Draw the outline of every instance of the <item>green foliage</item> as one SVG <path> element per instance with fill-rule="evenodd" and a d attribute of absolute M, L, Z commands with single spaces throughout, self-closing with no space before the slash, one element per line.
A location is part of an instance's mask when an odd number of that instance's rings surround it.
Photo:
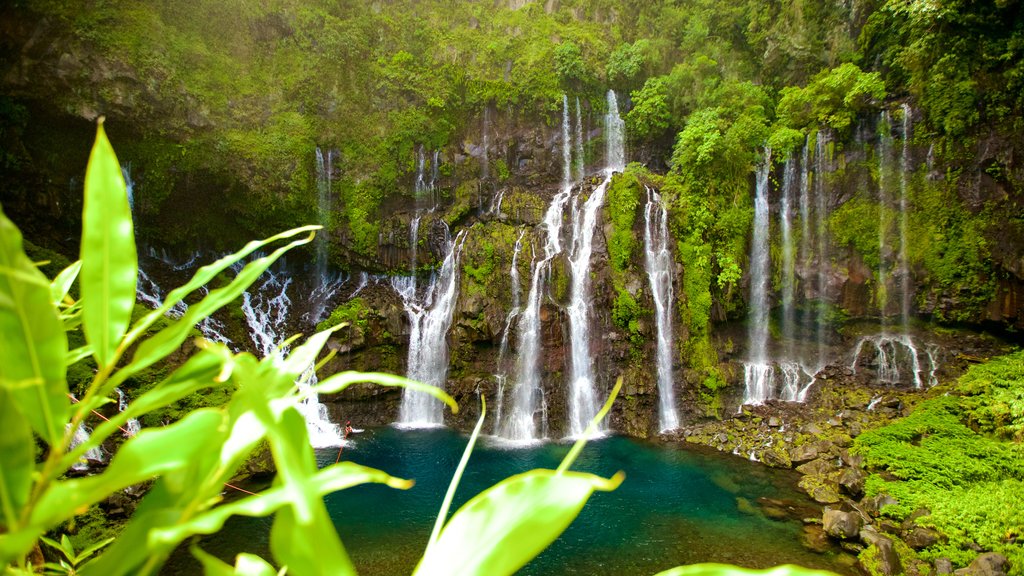
<path fill-rule="evenodd" d="M 41 541 L 62 556 L 58 563 L 47 563 L 43 574 L 54 574 L 59 575 L 64 574 L 71 575 L 78 574 L 77 569 L 101 549 L 112 542 L 115 538 L 108 538 L 86 548 L 80 552 L 76 552 L 72 543 L 66 534 L 62 534 L 60 542 L 41 536 Z"/>
<path fill-rule="evenodd" d="M 320 331 L 328 330 L 337 326 L 345 325 L 354 326 L 364 329 L 368 326 L 368 317 L 371 312 L 364 299 L 360 297 L 356 297 L 341 304 L 332 311 L 328 318 L 317 325 L 317 330 Z"/>
<path fill-rule="evenodd" d="M 635 346 L 642 346 L 644 342 L 643 336 L 640 332 L 639 321 L 643 313 L 643 311 L 632 295 L 624 289 L 617 292 L 617 296 L 613 304 L 612 315 L 613 321 L 617 327 L 626 331 L 630 341 Z"/>
<path fill-rule="evenodd" d="M 656 139 L 664 135 L 671 124 L 671 114 L 669 106 L 668 83 L 664 77 L 654 77 L 647 80 L 641 89 L 632 93 L 633 107 L 626 116 L 626 125 L 629 137 L 639 139 Z"/>
<path fill-rule="evenodd" d="M 828 229 L 832 237 L 838 245 L 851 247 L 857 251 L 868 268 L 872 270 L 877 270 L 879 266 L 879 211 L 881 207 L 877 201 L 867 198 L 863 195 L 859 195 L 844 203 L 829 215 L 828 224 Z M 888 223 L 898 221 L 893 213 L 887 216 Z"/>
<path fill-rule="evenodd" d="M 881 101 L 885 96 L 885 86 L 878 72 L 864 72 L 853 63 L 845 63 L 835 68 L 824 70 L 815 76 L 805 88 L 791 86 L 781 89 L 777 110 L 780 122 L 791 128 L 806 130 L 820 126 L 827 126 L 841 133 L 848 133 L 858 113 L 862 112 L 871 104 Z"/>
<path fill-rule="evenodd" d="M 1013 574 L 1021 574 L 1024 546 L 1014 540 L 1024 530 L 1024 506 L 1019 497 L 1024 485 L 1024 449 L 1019 442 L 1008 442 L 999 438 L 1018 438 L 1024 407 L 1019 393 L 1024 386 L 1024 353 L 1018 352 L 971 368 L 947 393 L 923 402 L 907 417 L 879 429 L 864 433 L 856 439 L 855 450 L 865 455 L 866 464 L 877 472 L 869 478 L 866 489 L 869 494 L 888 493 L 900 502 L 883 510 L 885 514 L 901 519 L 923 507 L 931 513 L 917 520 L 919 524 L 934 527 L 947 539 L 921 552 L 922 557 L 929 560 L 947 556 L 958 566 L 966 565 L 975 557 L 968 544 L 975 543 L 985 549 L 1001 552 L 1011 559 Z"/>
<path fill-rule="evenodd" d="M 650 67 L 655 56 L 651 40 L 641 37 L 631 44 L 627 43 L 620 44 L 609 56 L 606 71 L 608 82 L 614 88 L 628 91 L 640 84 L 644 73 Z"/>
<path fill-rule="evenodd" d="M 608 250 L 613 273 L 623 273 L 632 266 L 639 243 L 638 236 L 634 229 L 642 192 L 642 185 L 638 177 L 642 170 L 638 165 L 633 164 L 623 173 L 616 175 L 608 187 L 606 203 L 612 231 L 608 241 Z"/>

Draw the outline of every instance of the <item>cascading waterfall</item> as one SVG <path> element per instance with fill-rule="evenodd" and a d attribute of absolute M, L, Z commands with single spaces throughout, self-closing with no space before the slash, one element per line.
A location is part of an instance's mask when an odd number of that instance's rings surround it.
<path fill-rule="evenodd" d="M 101 445 L 87 450 L 80 460 L 72 465 L 72 469 L 78 471 L 88 470 L 89 466 L 89 462 L 104 462 L 106 454 Z M 72 437 L 69 447 L 69 451 L 73 450 L 89 440 L 92 430 L 87 427 L 84 423 L 80 423 Z M 69 429 L 71 425 L 67 424 L 65 429 Z"/>
<path fill-rule="evenodd" d="M 905 372 L 901 371 L 901 365 L 910 368 L 909 382 L 912 382 L 915 388 L 922 388 L 925 382 L 921 360 L 921 354 L 910 335 L 906 334 L 882 334 L 860 338 L 854 350 L 853 358 L 850 368 L 855 374 L 862 365 L 869 365 L 873 362 L 879 384 L 898 385 L 906 382 Z M 929 348 L 925 354 L 929 363 L 928 384 L 933 385 L 937 366 L 933 350 Z M 865 346 L 871 345 L 875 353 L 865 352 Z"/>
<path fill-rule="evenodd" d="M 824 367 L 827 361 L 827 311 L 829 307 L 828 294 L 828 282 L 830 270 L 830 258 L 828 250 L 828 211 L 827 190 L 824 183 L 828 137 L 826 133 L 819 132 L 816 143 L 814 184 L 816 204 L 816 224 L 818 261 L 817 282 L 819 301 L 817 323 L 818 367 Z"/>
<path fill-rule="evenodd" d="M 279 347 L 285 339 L 285 334 L 278 331 L 286 325 L 291 301 L 287 295 L 287 290 L 293 280 L 284 274 L 268 271 L 264 274 L 267 278 L 259 288 L 247 290 L 243 294 L 242 309 L 255 347 L 262 357 L 287 354 L 288 349 Z M 305 419 L 311 444 L 315 448 L 338 446 L 344 442 L 339 427 L 329 420 L 326 407 L 320 404 L 314 386 L 318 382 L 312 364 L 299 378 L 296 382 L 300 392 L 306 396 L 299 408 Z"/>
<path fill-rule="evenodd" d="M 679 418 L 675 403 L 673 368 L 673 305 L 674 301 L 673 284 L 674 261 L 669 248 L 670 241 L 667 225 L 667 211 L 659 194 L 650 187 L 646 187 L 645 226 L 644 230 L 645 260 L 654 303 L 657 332 L 656 360 L 658 380 L 660 431 L 666 431 L 679 428 Z"/>
<path fill-rule="evenodd" d="M 544 411 L 545 404 L 542 386 L 542 350 L 540 313 L 552 260 L 563 252 L 561 240 L 564 210 L 571 196 L 573 186 L 571 164 L 571 153 L 568 147 L 568 136 L 570 132 L 568 108 L 564 106 L 562 131 L 563 141 L 563 187 L 553 198 L 547 209 L 542 224 L 546 234 L 543 258 L 535 258 L 531 271 L 531 282 L 525 309 L 518 317 L 518 332 L 516 374 L 515 386 L 512 391 L 512 409 L 499 423 L 498 436 L 514 442 L 527 443 L 537 440 L 537 413 Z M 540 422 L 545 425 L 546 419 L 541 415 Z M 567 96 L 563 101 L 563 105 L 567 105 Z"/>
<path fill-rule="evenodd" d="M 518 267 L 518 261 L 522 248 L 525 229 L 520 232 L 515 244 L 510 267 L 511 305 L 502 334 L 496 366 L 495 379 L 498 384 L 497 388 L 494 432 L 495 436 L 499 433 L 503 414 L 505 388 L 508 378 L 508 366 L 506 366 L 506 358 L 508 351 L 509 336 L 512 331 L 513 323 L 521 311 L 521 296 L 520 277 Z"/>
<path fill-rule="evenodd" d="M 573 145 L 571 137 L 569 115 L 570 113 L 567 95 L 563 94 L 563 103 L 562 140 L 563 172 L 563 183 L 571 182 L 573 180 L 572 159 L 572 149 Z"/>
<path fill-rule="evenodd" d="M 489 143 L 490 121 L 490 107 L 485 105 L 484 110 L 482 134 L 482 158 L 481 175 L 483 180 L 487 180 L 489 177 Z"/>
<path fill-rule="evenodd" d="M 581 436 L 598 411 L 590 333 L 590 303 L 591 295 L 590 258 L 592 254 L 594 234 L 598 221 L 598 213 L 604 202 L 605 194 L 613 173 L 625 167 L 624 123 L 619 114 L 615 91 L 609 90 L 607 94 L 608 112 L 605 118 L 606 160 L 605 178 L 584 203 L 578 195 L 573 207 L 572 246 L 569 263 L 572 281 L 569 304 L 567 308 L 570 324 L 571 357 L 569 417 L 570 436 Z M 606 424 L 600 423 L 599 430 L 606 430 Z"/>
<path fill-rule="evenodd" d="M 893 265 L 894 271 L 890 274 L 899 300 L 900 334 L 891 334 L 887 328 L 885 300 L 880 304 L 882 329 L 880 334 L 862 337 L 856 345 L 850 368 L 855 374 L 863 367 L 874 368 L 878 383 L 889 385 L 913 384 L 915 388 L 937 384 L 936 374 L 938 363 L 935 345 L 927 345 L 923 353 L 914 341 L 909 328 L 911 292 L 909 267 L 907 262 L 908 176 L 911 170 L 909 152 L 911 109 L 904 103 L 902 131 L 903 140 L 899 155 L 898 169 L 900 173 L 898 211 L 899 248 Z M 881 291 L 886 292 L 884 270 L 885 256 L 892 253 L 887 244 L 887 233 L 892 224 L 886 215 L 894 201 L 891 197 L 887 179 L 892 154 L 891 119 L 886 111 L 880 117 L 881 129 L 879 135 L 879 203 L 882 214 L 879 222 L 880 266 L 879 271 Z M 929 366 L 927 375 L 924 374 L 922 355 L 926 357 Z"/>
<path fill-rule="evenodd" d="M 745 385 L 744 404 L 761 404 L 772 396 L 773 389 L 773 370 L 768 357 L 768 322 L 769 318 L 768 287 L 770 269 L 769 264 L 769 224 L 768 179 L 771 167 L 771 150 L 766 147 L 762 163 L 758 166 L 756 177 L 755 210 L 750 258 L 750 315 L 748 321 L 749 357 L 744 367 L 744 377 Z"/>
<path fill-rule="evenodd" d="M 318 203 L 318 223 L 324 228 L 317 233 L 315 244 L 316 259 L 315 264 L 316 283 L 309 296 L 309 310 L 305 317 L 311 324 L 316 325 L 322 320 L 330 302 L 345 282 L 344 276 L 340 274 L 331 274 L 328 269 L 328 239 L 327 232 L 330 222 L 332 183 L 332 156 L 329 150 L 325 155 L 317 146 L 316 156 Z"/>
<path fill-rule="evenodd" d="M 899 267 L 901 307 L 901 322 L 904 334 L 908 333 L 911 298 L 910 275 L 908 261 L 908 183 L 907 179 L 910 172 L 910 152 L 909 148 L 911 135 L 911 110 L 908 104 L 902 104 L 903 120 L 902 124 L 903 132 L 901 155 L 900 204 L 900 248 L 898 257 Z"/>
<path fill-rule="evenodd" d="M 892 140 L 889 130 L 890 124 L 890 118 L 887 111 L 881 111 L 879 122 L 880 128 L 877 152 L 878 158 L 878 193 L 879 215 L 878 237 L 879 245 L 878 288 L 877 293 L 879 310 L 883 332 L 885 331 L 886 321 L 887 287 L 886 260 L 889 222 L 888 217 L 889 198 L 888 183 L 888 161 L 891 154 Z"/>
<path fill-rule="evenodd" d="M 131 418 L 125 423 L 124 432 L 124 436 L 127 438 L 133 437 L 141 430 L 141 426 L 139 422 L 136 418 Z M 123 391 L 119 388 L 114 388 L 118 396 L 118 412 L 124 412 L 128 405 L 127 399 Z"/>
<path fill-rule="evenodd" d="M 121 164 L 121 170 L 125 181 L 127 198 L 130 207 L 130 211 L 132 211 L 134 217 L 134 182 L 131 175 L 131 162 L 126 162 Z"/>
<path fill-rule="evenodd" d="M 410 322 L 410 332 L 407 377 L 444 390 L 448 369 L 448 348 L 446 339 L 458 293 L 459 259 L 466 232 L 461 232 L 454 240 L 446 238 L 447 252 L 440 271 L 433 275 L 421 299 L 418 294 L 414 277 L 392 277 L 392 286 L 402 299 Z M 443 425 L 442 403 L 427 393 L 406 389 L 403 394 L 398 423 L 402 427 L 434 427 Z"/>
<path fill-rule="evenodd" d="M 794 189 L 798 184 L 796 169 L 796 160 L 794 156 L 790 155 L 785 162 L 783 176 L 782 193 L 779 212 L 781 243 L 781 279 L 782 321 L 781 332 L 785 347 L 785 357 L 793 358 L 793 346 L 796 328 L 795 309 L 795 292 L 796 284 L 794 250 L 792 231 L 792 202 Z"/>
<path fill-rule="evenodd" d="M 585 174 L 585 162 L 583 144 L 582 114 L 579 97 L 576 97 L 575 120 L 575 136 L 574 140 L 575 164 L 576 169 L 575 174 L 576 181 L 582 181 Z"/>

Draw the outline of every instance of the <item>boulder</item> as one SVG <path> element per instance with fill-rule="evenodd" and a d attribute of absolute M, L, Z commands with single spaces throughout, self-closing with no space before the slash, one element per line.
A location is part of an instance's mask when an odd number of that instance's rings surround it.
<path fill-rule="evenodd" d="M 824 504 L 834 504 L 841 500 L 837 484 L 826 476 L 816 475 L 806 475 L 801 478 L 798 485 L 803 490 L 813 499 L 818 502 Z"/>
<path fill-rule="evenodd" d="M 812 524 L 803 526 L 801 537 L 801 541 L 805 548 L 817 553 L 823 553 L 829 551 L 832 547 L 830 540 L 820 525 Z"/>
<path fill-rule="evenodd" d="M 838 480 L 840 486 L 849 494 L 854 497 L 860 497 L 863 493 L 866 479 L 866 475 L 862 470 L 854 468 L 845 468 Z"/>
<path fill-rule="evenodd" d="M 827 509 L 824 513 L 822 523 L 824 531 L 831 537 L 844 540 L 857 537 L 861 528 L 861 518 L 856 512 L 844 512 L 839 510 Z"/>
<path fill-rule="evenodd" d="M 790 453 L 791 460 L 795 463 L 803 463 L 808 462 L 826 454 L 831 450 L 832 446 L 831 442 L 827 440 L 819 440 L 812 442 L 807 442 L 794 448 Z"/>
<path fill-rule="evenodd" d="M 952 562 L 947 558 L 940 558 L 935 560 L 934 565 L 935 574 L 940 575 L 948 574 L 952 574 L 953 572 Z"/>
<path fill-rule="evenodd" d="M 1005 576 L 1009 567 L 1007 558 L 1001 554 L 990 552 L 979 556 L 966 568 L 955 571 L 956 576 Z"/>
<path fill-rule="evenodd" d="M 774 468 L 790 468 L 792 464 L 790 457 L 783 448 L 777 445 L 773 445 L 765 449 L 761 456 L 762 463 Z"/>
<path fill-rule="evenodd" d="M 821 457 L 801 465 L 796 468 L 797 471 L 803 474 L 827 475 L 836 471 L 837 465 L 832 458 L 825 457 Z"/>
<path fill-rule="evenodd" d="M 918 550 L 930 547 L 940 541 L 941 535 L 935 530 L 921 526 L 915 526 L 904 534 L 903 539 L 905 543 L 913 549 Z"/>
<path fill-rule="evenodd" d="M 866 528 L 860 531 L 860 537 L 863 543 L 868 546 L 858 557 L 859 564 L 866 573 L 881 576 L 895 576 L 903 572 L 903 568 L 893 542 L 891 539 L 870 528 Z"/>
<path fill-rule="evenodd" d="M 886 494 L 881 494 L 873 497 L 867 497 L 861 500 L 860 505 L 865 512 L 873 516 L 877 516 L 883 507 L 890 505 L 898 504 L 898 501 L 892 497 Z"/>

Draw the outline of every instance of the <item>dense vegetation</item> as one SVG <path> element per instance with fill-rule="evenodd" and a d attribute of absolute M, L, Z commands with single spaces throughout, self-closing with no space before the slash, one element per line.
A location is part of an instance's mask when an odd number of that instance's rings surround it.
<path fill-rule="evenodd" d="M 1003 553 L 1009 558 L 1015 575 L 1024 571 L 1024 549 L 1020 541 L 1024 531 L 1024 448 L 1020 442 L 1024 437 L 1024 352 L 1017 352 L 973 367 L 956 382 L 934 390 L 934 397 L 917 406 L 910 416 L 857 437 L 856 448 L 865 455 L 866 464 L 875 471 L 867 483 L 868 494 L 886 493 L 899 501 L 884 508 L 883 513 L 897 520 L 910 519 L 920 525 L 937 529 L 945 537 L 919 554 L 929 561 L 945 557 L 962 566 L 975 556 L 974 545 Z"/>

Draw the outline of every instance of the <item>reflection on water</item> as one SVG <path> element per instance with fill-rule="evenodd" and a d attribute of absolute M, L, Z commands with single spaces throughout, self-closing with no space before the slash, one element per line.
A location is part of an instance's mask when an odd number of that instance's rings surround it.
<path fill-rule="evenodd" d="M 749 567 L 763 567 L 792 563 L 852 574 L 853 570 L 839 565 L 831 554 L 814 554 L 800 546 L 800 523 L 768 520 L 749 504 L 761 497 L 804 500 L 794 489 L 795 476 L 736 458 L 679 449 L 614 436 L 590 443 L 573 468 L 607 477 L 622 469 L 627 479 L 615 492 L 594 494 L 574 524 L 547 550 L 519 572 L 525 575 L 600 574 L 650 574 L 676 565 L 703 562 L 726 562 Z M 467 439 L 447 429 L 404 431 L 382 427 L 359 435 L 344 449 L 344 459 L 384 470 L 395 476 L 416 479 L 416 486 L 404 492 L 377 485 L 362 486 L 330 495 L 326 501 L 344 544 L 362 575 L 410 574 L 421 554 L 448 484 Z M 508 476 L 534 468 L 555 468 L 570 446 L 550 443 L 526 448 L 511 448 L 483 439 L 472 456 L 452 506 L 453 511 L 483 489 Z M 241 550 L 255 552 L 269 559 L 268 542 L 271 519 L 238 518 L 229 523 L 221 534 L 203 539 L 202 548 L 228 560 Z M 163 574 L 193 573 L 186 551 L 175 556 Z M 319 453 L 322 465 L 333 463 L 337 453 L 329 449 Z"/>

